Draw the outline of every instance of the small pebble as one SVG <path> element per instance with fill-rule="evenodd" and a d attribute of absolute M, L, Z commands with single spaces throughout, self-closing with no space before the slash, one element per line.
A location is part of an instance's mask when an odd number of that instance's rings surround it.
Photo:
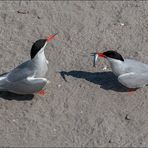
<path fill-rule="evenodd" d="M 58 130 L 54 128 L 53 131 L 56 132 Z"/>
<path fill-rule="evenodd" d="M 61 86 L 61 84 L 59 84 L 58 87 L 59 89 Z"/>
<path fill-rule="evenodd" d="M 124 23 L 120 23 L 121 27 L 122 26 L 126 25 Z"/>
<path fill-rule="evenodd" d="M 107 66 L 104 66 L 103 70 L 107 70 Z"/>
<path fill-rule="evenodd" d="M 14 119 L 11 121 L 16 122 L 16 120 Z"/>
<path fill-rule="evenodd" d="M 51 83 L 48 79 L 47 81 L 47 84 Z"/>
<path fill-rule="evenodd" d="M 125 120 L 130 120 L 128 113 L 127 115 L 126 113 Z"/>

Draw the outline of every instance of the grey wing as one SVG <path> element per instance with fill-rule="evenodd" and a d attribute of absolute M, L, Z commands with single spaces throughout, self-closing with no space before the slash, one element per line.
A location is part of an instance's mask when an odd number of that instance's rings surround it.
<path fill-rule="evenodd" d="M 127 72 L 131 72 L 142 73 L 148 72 L 148 65 L 144 63 L 134 60 L 129 59 L 125 59 L 125 62 L 126 66 L 125 66 L 127 70 Z"/>
<path fill-rule="evenodd" d="M 22 92 L 29 93 L 34 93 L 39 91 L 43 89 L 43 88 L 46 84 L 48 82 L 46 78 L 39 78 L 29 77 L 26 79 L 25 80 L 24 83 L 22 83 L 20 84 L 24 85 L 25 82 L 25 87 L 26 85 L 25 89 L 24 86 L 21 86 L 19 88 L 24 88 L 23 91 L 21 89 L 20 92 L 24 93 Z"/>
<path fill-rule="evenodd" d="M 5 86 L 6 90 L 11 91 L 9 92 L 13 92 L 19 94 L 32 94 L 39 91 L 43 89 L 43 88 L 46 84 L 48 82 L 47 79 L 43 78 L 38 78 L 30 77 L 26 77 L 28 78 L 18 81 L 12 83 L 10 82 L 12 84 L 8 84 L 6 88 L 6 83 Z"/>
<path fill-rule="evenodd" d="M 29 77 L 25 80 L 27 80 L 26 83 L 27 84 L 29 85 L 27 86 L 33 87 L 35 90 L 35 88 L 41 90 L 46 84 L 47 82 L 48 84 L 48 80 L 45 78 L 39 78 Z"/>
<path fill-rule="evenodd" d="M 134 73 L 133 72 L 129 73 L 123 74 L 118 77 L 118 81 L 125 86 L 129 88 L 139 88 L 144 86 L 148 84 L 148 73 L 140 73 L 142 74 L 138 73 Z"/>
<path fill-rule="evenodd" d="M 11 71 L 10 72 L 7 77 L 7 80 L 13 82 L 19 81 L 24 79 L 28 77 L 28 76 L 32 76 L 34 73 L 34 67 L 32 62 L 30 61 L 26 61 L 28 62 L 23 63 Z"/>

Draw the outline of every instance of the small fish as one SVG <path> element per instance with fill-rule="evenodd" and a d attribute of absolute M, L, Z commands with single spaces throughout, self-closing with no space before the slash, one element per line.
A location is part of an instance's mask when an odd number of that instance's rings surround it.
<path fill-rule="evenodd" d="M 96 63 L 98 59 L 98 54 L 94 53 L 93 63 L 93 67 L 96 67 Z"/>

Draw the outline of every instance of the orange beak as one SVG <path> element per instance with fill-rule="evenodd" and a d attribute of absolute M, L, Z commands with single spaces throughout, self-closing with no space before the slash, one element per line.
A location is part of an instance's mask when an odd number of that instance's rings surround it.
<path fill-rule="evenodd" d="M 105 55 L 102 53 L 97 53 L 99 57 L 104 58 L 105 58 Z"/>
<path fill-rule="evenodd" d="M 47 38 L 47 42 L 51 41 L 58 33 L 52 35 L 49 35 Z"/>

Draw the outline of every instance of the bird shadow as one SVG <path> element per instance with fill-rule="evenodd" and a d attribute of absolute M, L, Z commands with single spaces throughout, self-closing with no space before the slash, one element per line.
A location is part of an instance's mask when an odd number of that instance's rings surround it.
<path fill-rule="evenodd" d="M 6 100 L 10 100 L 23 101 L 27 101 L 28 99 L 28 101 L 33 99 L 34 95 L 32 94 L 23 95 L 17 94 L 11 92 L 5 91 L 0 91 L 0 98 L 2 98 Z"/>
<path fill-rule="evenodd" d="M 0 98 L 2 98 L 6 100 L 10 100 L 23 101 L 28 100 L 28 101 L 33 99 L 34 95 L 33 94 L 21 95 L 6 91 L 0 91 Z M 0 74 L 0 76 L 3 76 L 7 74 L 7 71 L 6 73 Z"/>
<path fill-rule="evenodd" d="M 118 92 L 127 92 L 128 90 L 129 89 L 123 86 L 123 85 L 119 83 L 117 78 L 113 73 L 109 71 L 105 72 L 99 72 L 91 73 L 93 72 L 78 71 L 74 70 L 72 71 L 67 72 L 65 71 L 61 71 L 60 74 L 65 81 L 67 81 L 65 76 L 70 76 L 81 79 L 84 79 L 97 85 L 100 85 L 100 88 L 107 90 L 112 90 Z"/>

